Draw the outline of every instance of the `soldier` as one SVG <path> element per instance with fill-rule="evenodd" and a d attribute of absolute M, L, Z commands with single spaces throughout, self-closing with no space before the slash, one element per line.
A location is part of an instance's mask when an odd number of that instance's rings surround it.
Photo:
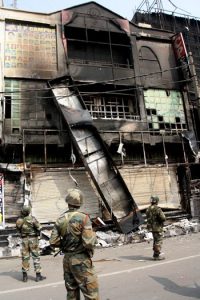
<path fill-rule="evenodd" d="M 164 256 L 161 256 L 161 250 L 163 239 L 163 230 L 164 222 L 166 218 L 162 210 L 158 205 L 159 199 L 157 196 L 151 196 L 150 201 L 151 201 L 151 205 L 147 208 L 146 212 L 147 220 L 147 229 L 152 232 L 153 238 L 153 251 L 154 251 L 153 255 L 153 259 L 155 260 L 159 260 L 164 259 Z"/>
<path fill-rule="evenodd" d="M 95 273 L 91 258 L 93 255 L 94 248 L 96 241 L 96 235 L 92 228 L 91 222 L 88 216 L 78 210 L 83 203 L 83 194 L 79 189 L 73 188 L 75 189 L 69 189 L 65 200 L 68 204 L 69 210 L 58 218 L 52 231 L 50 239 L 50 245 L 53 247 L 60 247 L 64 254 L 63 263 L 64 278 L 67 291 L 67 300 L 80 300 L 80 290 L 86 299 L 99 300 L 99 294 L 97 277 Z"/>
<path fill-rule="evenodd" d="M 30 265 L 30 255 L 32 256 L 34 267 L 34 269 L 36 273 L 36 282 L 37 282 L 47 278 L 41 275 L 40 255 L 39 252 L 39 243 L 38 236 L 40 236 L 41 225 L 40 224 L 35 217 L 34 217 L 30 215 L 31 211 L 31 207 L 27 205 L 28 206 L 23 206 L 22 211 L 22 217 L 19 217 L 16 222 L 16 227 L 18 232 L 19 232 L 22 239 L 22 266 L 23 282 L 27 282 L 28 278 L 27 273 L 29 269 Z"/>

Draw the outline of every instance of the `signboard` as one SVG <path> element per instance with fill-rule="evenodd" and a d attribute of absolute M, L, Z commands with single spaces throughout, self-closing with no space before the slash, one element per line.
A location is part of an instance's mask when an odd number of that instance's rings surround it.
<path fill-rule="evenodd" d="M 181 68 L 184 79 L 190 79 L 191 76 L 190 73 L 188 58 L 188 55 L 184 40 L 183 36 L 181 32 L 180 32 L 172 36 L 172 42 L 175 55 L 179 66 L 181 66 Z"/>
<path fill-rule="evenodd" d="M 4 206 L 4 178 L 2 173 L 0 173 L 0 229 L 4 229 L 5 227 L 5 221 Z"/>
<path fill-rule="evenodd" d="M 5 28 L 5 69 L 8 70 L 10 69 L 20 71 L 27 71 L 27 69 L 31 69 L 33 77 L 41 71 L 57 71 L 57 64 L 56 33 L 55 28 L 47 27 L 40 25 L 29 24 L 21 23 L 7 23 L 6 21 Z"/>

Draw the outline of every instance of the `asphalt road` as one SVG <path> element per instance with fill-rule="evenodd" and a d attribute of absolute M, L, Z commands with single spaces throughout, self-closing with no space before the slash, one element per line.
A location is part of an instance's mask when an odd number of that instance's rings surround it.
<path fill-rule="evenodd" d="M 172 300 L 185 300 L 200 299 L 200 233 L 169 238 L 164 240 L 163 250 L 167 259 L 163 261 L 152 261 L 152 243 L 146 243 L 132 244 L 111 248 L 97 249 L 93 260 L 99 277 L 100 295 L 100 300 Z M 41 300 L 60 300 L 66 299 L 66 293 L 62 276 L 62 254 L 55 258 L 52 256 L 41 256 L 43 270 L 43 274 L 48 278 L 36 284 L 32 264 L 29 274 L 29 279 L 27 283 L 21 282 L 21 258 L 0 259 L 0 300 L 20 300 L 24 299 L 29 300 L 43 299 Z"/>

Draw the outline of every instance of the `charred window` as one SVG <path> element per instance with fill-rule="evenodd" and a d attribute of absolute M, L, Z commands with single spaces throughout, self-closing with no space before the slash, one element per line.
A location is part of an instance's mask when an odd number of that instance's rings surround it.
<path fill-rule="evenodd" d="M 5 80 L 5 90 L 8 95 L 13 95 L 11 96 L 6 96 L 5 99 L 5 117 L 6 119 L 10 119 L 11 132 L 14 134 L 19 134 L 21 125 L 20 124 L 20 115 L 21 111 L 20 96 L 19 92 L 20 90 L 20 81 L 16 80 Z"/>
<path fill-rule="evenodd" d="M 153 51 L 149 47 L 143 46 L 140 48 L 139 55 L 139 62 L 140 66 L 141 74 L 147 74 L 151 72 L 155 73 L 150 75 L 152 76 L 148 77 L 144 77 L 144 80 L 156 81 L 161 78 L 161 69 L 160 64 L 157 57 Z"/>
<path fill-rule="evenodd" d="M 78 28 L 67 26 L 65 28 L 65 35 L 67 39 L 68 51 L 68 56 L 69 62 L 74 63 L 96 65 L 107 66 L 111 66 L 119 68 L 133 68 L 132 54 L 131 45 L 129 39 L 125 33 L 116 33 L 102 30 L 101 28 Z"/>
<path fill-rule="evenodd" d="M 187 129 L 187 127 L 182 96 L 180 92 L 172 90 L 168 91 L 157 89 L 149 89 L 144 92 L 144 96 L 146 109 L 146 113 L 148 125 L 150 130 L 158 131 L 163 130 L 169 131 L 172 133 L 177 134 L 177 131 L 182 131 Z"/>
<path fill-rule="evenodd" d="M 101 96 L 103 97 L 95 96 L 91 96 L 84 99 L 85 103 L 93 118 L 96 119 L 127 119 L 136 120 L 140 119 L 139 113 L 138 110 L 136 103 L 135 97 L 129 98 L 131 97 L 126 96 L 122 97 L 123 96 Z"/>
<path fill-rule="evenodd" d="M 11 96 L 5 96 L 5 118 L 7 119 L 11 119 Z"/>

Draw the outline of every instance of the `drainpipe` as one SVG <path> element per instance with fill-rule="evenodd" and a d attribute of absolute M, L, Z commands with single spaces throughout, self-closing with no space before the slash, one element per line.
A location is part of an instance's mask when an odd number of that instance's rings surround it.
<path fill-rule="evenodd" d="M 145 166 L 147 166 L 146 154 L 145 149 L 144 139 L 143 132 L 141 132 L 142 142 L 143 151 L 144 159 Z"/>
<path fill-rule="evenodd" d="M 23 128 L 22 136 L 23 150 L 23 166 L 25 171 L 25 163 L 26 165 L 25 158 L 25 146 L 26 148 L 25 141 L 25 133 Z"/>
<path fill-rule="evenodd" d="M 47 132 L 45 129 L 44 134 L 44 152 L 45 166 L 45 172 L 47 168 L 47 143 L 46 136 Z"/>
<path fill-rule="evenodd" d="M 198 107 L 200 107 L 200 96 L 198 82 L 196 71 L 195 69 L 193 57 L 191 52 L 189 52 L 188 57 L 190 69 L 191 76 L 192 82 L 188 84 L 190 89 L 194 94 L 196 102 L 197 100 L 198 102 Z M 200 108 L 198 108 L 198 112 L 199 118 L 200 120 Z"/>
<path fill-rule="evenodd" d="M 198 117 L 198 121 L 199 123 L 200 121 L 200 95 L 198 79 L 195 68 L 193 57 L 191 52 L 189 52 L 188 55 L 188 60 L 190 72 L 191 78 L 191 82 L 188 83 L 189 95 L 191 91 L 192 92 L 194 96 L 194 100 L 190 100 L 196 102 Z M 200 134 L 198 130 L 197 131 L 198 125 L 198 123 L 196 122 L 194 122 L 194 127 L 196 138 L 196 140 L 200 140 Z M 199 161 L 199 151 L 198 154 L 196 158 L 197 161 Z"/>

